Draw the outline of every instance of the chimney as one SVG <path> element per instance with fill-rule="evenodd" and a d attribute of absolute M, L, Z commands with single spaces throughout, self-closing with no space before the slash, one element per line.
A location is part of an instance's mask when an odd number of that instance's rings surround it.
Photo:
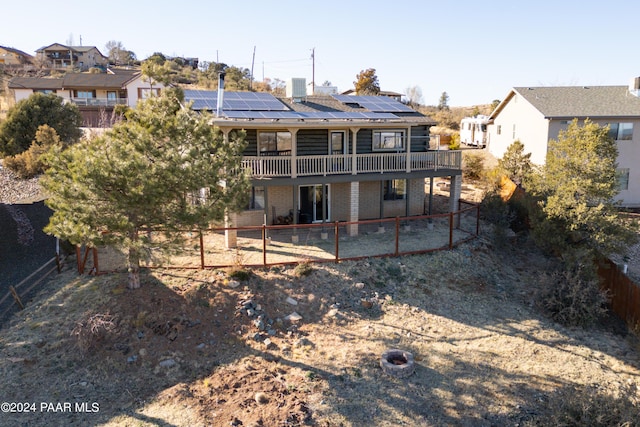
<path fill-rule="evenodd" d="M 217 102 L 216 117 L 220 117 L 223 108 L 224 92 L 224 82 L 225 74 L 227 73 L 221 72 L 219 74 L 218 86 L 217 97 Z"/>
<path fill-rule="evenodd" d="M 636 77 L 631 79 L 631 81 L 629 85 L 629 89 L 630 93 L 637 97 L 640 96 L 640 77 Z"/>

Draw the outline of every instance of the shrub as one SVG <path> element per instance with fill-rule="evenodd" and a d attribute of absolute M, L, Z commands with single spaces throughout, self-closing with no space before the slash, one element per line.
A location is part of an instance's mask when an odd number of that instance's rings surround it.
<path fill-rule="evenodd" d="M 101 345 L 109 338 L 116 335 L 118 329 L 115 317 L 108 313 L 104 314 L 100 313 L 86 313 L 70 334 L 76 338 L 76 343 L 79 349 L 84 352 L 94 349 Z"/>
<path fill-rule="evenodd" d="M 453 133 L 451 136 L 450 142 L 448 146 L 449 150 L 456 150 L 460 149 L 460 137 L 459 133 Z"/>
<path fill-rule="evenodd" d="M 463 175 L 467 178 L 471 180 L 479 180 L 483 178 L 485 170 L 484 159 L 481 155 L 474 154 L 470 155 L 464 157 Z"/>
<path fill-rule="evenodd" d="M 312 264 L 309 262 L 303 262 L 298 264 L 297 264 L 295 268 L 294 269 L 294 273 L 296 277 L 301 277 L 309 275 L 313 270 Z"/>
<path fill-rule="evenodd" d="M 640 405 L 637 387 L 633 384 L 626 384 L 620 386 L 616 394 L 605 393 L 599 386 L 567 386 L 559 390 L 550 396 L 547 407 L 527 421 L 523 425 L 527 427 L 584 426 L 600 427 L 617 426 L 635 427 L 640 426 Z"/>
<path fill-rule="evenodd" d="M 13 156 L 6 157 L 3 164 L 21 178 L 24 179 L 28 179 L 43 173 L 45 169 L 45 163 L 41 160 L 41 156 L 49 149 L 35 142 L 33 142 L 28 150 L 20 154 Z"/>
<path fill-rule="evenodd" d="M 238 266 L 235 266 L 229 270 L 228 273 L 229 277 L 236 280 L 240 281 L 244 281 L 249 280 L 251 276 L 251 272 L 248 270 Z"/>
<path fill-rule="evenodd" d="M 537 304 L 555 321 L 567 326 L 591 326 L 607 314 L 607 306 L 608 300 L 606 292 L 600 289 L 598 277 L 594 267 L 573 264 L 556 271 L 542 274 L 539 289 L 536 296 Z"/>
<path fill-rule="evenodd" d="M 28 150 L 13 156 L 9 156 L 4 159 L 4 165 L 17 174 L 20 178 L 27 179 L 43 173 L 47 167 L 42 157 L 52 146 L 61 144 L 60 138 L 54 129 L 47 125 L 40 125 L 36 132 L 35 139 L 31 144 Z"/>

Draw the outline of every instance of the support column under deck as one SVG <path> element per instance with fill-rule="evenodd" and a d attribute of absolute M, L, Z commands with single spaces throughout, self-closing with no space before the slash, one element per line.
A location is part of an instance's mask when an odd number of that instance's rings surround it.
<path fill-rule="evenodd" d="M 354 222 L 359 220 L 359 198 L 360 194 L 359 189 L 359 182 L 353 180 L 350 184 L 349 212 L 349 222 Z M 358 224 L 348 224 L 347 231 L 349 236 L 358 236 Z"/>
<path fill-rule="evenodd" d="M 449 212 L 455 212 L 459 210 L 459 202 L 461 197 L 462 177 L 461 175 L 452 175 L 450 178 L 450 187 Z M 460 215 L 456 215 L 454 222 L 454 227 L 460 227 Z"/>

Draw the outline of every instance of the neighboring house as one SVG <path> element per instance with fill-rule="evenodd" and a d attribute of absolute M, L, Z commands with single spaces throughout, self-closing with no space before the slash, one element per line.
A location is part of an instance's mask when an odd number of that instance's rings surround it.
<path fill-rule="evenodd" d="M 28 65 L 32 64 L 33 59 L 32 55 L 30 55 L 22 51 L 10 47 L 0 46 L 0 66 L 21 66 Z"/>
<path fill-rule="evenodd" d="M 76 68 L 84 71 L 94 67 L 106 68 L 108 64 L 108 58 L 103 55 L 95 46 L 68 46 L 57 43 L 37 49 L 36 56 L 41 64 L 47 65 L 51 68 L 56 69 Z"/>
<path fill-rule="evenodd" d="M 29 97 L 33 93 L 37 92 L 46 93 L 54 93 L 69 102 L 75 103 L 80 109 L 85 127 L 104 127 L 111 123 L 111 114 L 115 106 L 119 104 L 135 107 L 138 101 L 159 93 L 165 86 L 156 82 L 152 84 L 138 71 L 120 70 L 113 73 L 69 73 L 61 78 L 18 77 L 11 79 L 8 86 L 14 93 L 14 98 L 16 102 Z"/>
<path fill-rule="evenodd" d="M 452 183 L 450 206 L 452 211 L 457 210 L 461 186 L 461 153 L 457 151 L 434 151 L 429 149 L 430 127 L 436 123 L 431 119 L 390 98 L 371 96 L 306 96 L 306 92 L 292 98 L 277 98 L 267 93 L 237 92 L 224 92 L 220 114 L 213 119 L 213 124 L 222 131 L 227 140 L 234 131 L 245 130 L 247 143 L 242 164 L 244 169 L 249 171 L 252 185 L 249 202 L 244 213 L 231 216 L 228 226 L 276 224 L 284 220 L 291 223 L 316 223 L 342 221 L 352 222 L 362 220 L 401 216 L 421 215 L 425 213 L 425 200 L 428 196 L 426 178 L 449 177 Z M 193 102 L 192 109 L 217 111 L 217 92 L 203 91 L 185 91 L 185 99 Z M 358 233 L 357 224 L 347 226 L 350 236 Z M 300 85 L 303 92 L 306 85 Z"/>
<path fill-rule="evenodd" d="M 403 94 L 391 91 L 387 91 L 379 90 L 381 91 L 377 94 L 380 96 L 384 96 L 392 98 L 400 102 L 403 96 Z M 353 89 L 349 89 L 341 93 L 343 95 L 349 95 L 356 96 L 357 92 Z"/>
<path fill-rule="evenodd" d="M 566 129 L 568 125 L 574 118 L 582 122 L 586 119 L 603 126 L 607 125 L 611 127 L 611 135 L 618 143 L 618 165 L 620 176 L 620 193 L 618 197 L 624 207 L 640 207 L 640 145 L 640 79 L 634 79 L 630 86 L 521 87 L 513 88 L 490 116 L 488 143 L 488 151 L 498 158 L 503 156 L 508 146 L 516 140 L 524 144 L 525 152 L 530 152 L 532 162 L 539 165 L 544 164 L 549 140 L 557 140 L 560 130 Z"/>

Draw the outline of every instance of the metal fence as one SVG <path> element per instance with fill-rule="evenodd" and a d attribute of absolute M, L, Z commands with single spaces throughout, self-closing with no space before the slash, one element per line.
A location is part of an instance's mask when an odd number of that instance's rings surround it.
<path fill-rule="evenodd" d="M 148 267 L 210 269 L 238 266 L 256 267 L 307 262 L 335 262 L 373 257 L 384 257 L 423 253 L 448 249 L 474 238 L 479 234 L 479 205 L 472 204 L 453 213 L 390 218 L 351 222 L 340 222 L 286 225 L 271 225 L 225 228 L 213 228 L 206 230 L 185 232 L 185 242 L 179 252 L 169 257 L 162 257 L 159 250 L 151 255 L 151 261 L 144 265 Z M 121 271 L 126 267 L 124 254 L 109 248 L 98 248 L 98 251 L 78 252 L 78 267 L 79 273 L 88 270 L 95 274 L 113 271 Z M 151 238 L 158 248 L 163 245 L 161 233 L 151 233 Z M 230 240 L 234 243 L 230 249 L 227 244 Z"/>

